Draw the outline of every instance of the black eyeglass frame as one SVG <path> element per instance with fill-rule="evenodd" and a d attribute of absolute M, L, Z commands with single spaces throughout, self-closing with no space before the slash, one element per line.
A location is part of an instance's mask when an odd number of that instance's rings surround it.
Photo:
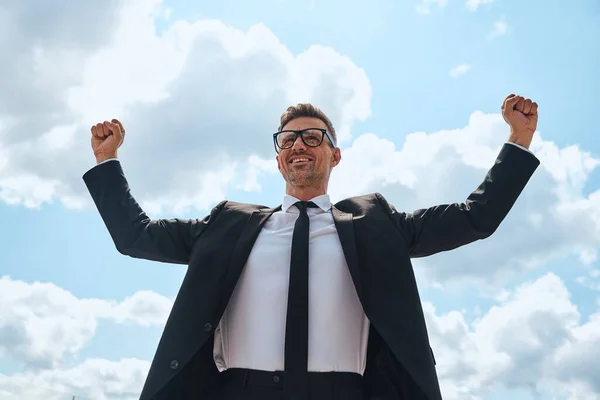
<path fill-rule="evenodd" d="M 318 147 L 322 144 L 325 137 L 326 136 L 334 149 L 335 147 L 335 143 L 327 130 L 322 128 L 307 128 L 302 130 L 290 130 L 288 129 L 277 132 L 273 134 L 273 140 L 276 153 L 278 153 L 282 150 L 284 150 L 292 148 L 299 136 L 304 144 L 309 147 Z M 313 146 L 306 143 L 304 139 L 304 133 L 307 131 L 313 131 L 318 129 L 322 134 L 321 141 L 316 145 Z M 295 136 L 291 146 L 283 148 L 278 145 L 277 139 L 278 135 L 284 132 L 294 132 Z"/>

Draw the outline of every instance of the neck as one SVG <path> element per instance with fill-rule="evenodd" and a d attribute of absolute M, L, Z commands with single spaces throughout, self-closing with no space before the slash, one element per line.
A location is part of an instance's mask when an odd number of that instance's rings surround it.
<path fill-rule="evenodd" d="M 318 196 L 323 195 L 327 193 L 327 188 L 319 187 L 320 188 L 312 187 L 294 187 L 286 184 L 286 194 L 294 197 L 301 201 L 309 201 L 314 198 Z"/>

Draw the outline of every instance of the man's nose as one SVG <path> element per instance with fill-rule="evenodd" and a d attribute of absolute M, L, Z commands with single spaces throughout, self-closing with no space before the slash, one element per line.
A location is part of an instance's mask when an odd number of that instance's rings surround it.
<path fill-rule="evenodd" d="M 292 150 L 296 151 L 305 150 L 306 148 L 306 146 L 302 139 L 301 135 L 297 135 L 297 136 L 292 147 Z"/>

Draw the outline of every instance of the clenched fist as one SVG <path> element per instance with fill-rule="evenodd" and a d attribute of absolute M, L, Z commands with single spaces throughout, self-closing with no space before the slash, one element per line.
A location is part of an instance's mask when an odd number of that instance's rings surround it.
<path fill-rule="evenodd" d="M 504 101 L 502 108 L 502 114 L 505 121 L 509 124 L 511 131 L 509 141 L 520 145 L 524 147 L 529 148 L 537 127 L 538 117 L 538 105 L 530 99 L 517 95 L 511 93 Z"/>
<path fill-rule="evenodd" d="M 95 156 L 98 163 L 110 158 L 117 158 L 117 151 L 123 142 L 124 141 L 125 131 L 121 122 L 113 118 L 111 122 L 105 121 L 92 126 L 91 129 L 91 145 Z"/>

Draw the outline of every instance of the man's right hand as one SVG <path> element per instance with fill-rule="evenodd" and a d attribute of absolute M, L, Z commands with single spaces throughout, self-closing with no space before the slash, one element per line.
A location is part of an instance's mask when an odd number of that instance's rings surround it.
<path fill-rule="evenodd" d="M 113 118 L 111 122 L 105 121 L 92 126 L 91 129 L 91 145 L 98 164 L 110 158 L 117 158 L 117 151 L 123 142 L 124 141 L 125 131 L 121 122 Z"/>

